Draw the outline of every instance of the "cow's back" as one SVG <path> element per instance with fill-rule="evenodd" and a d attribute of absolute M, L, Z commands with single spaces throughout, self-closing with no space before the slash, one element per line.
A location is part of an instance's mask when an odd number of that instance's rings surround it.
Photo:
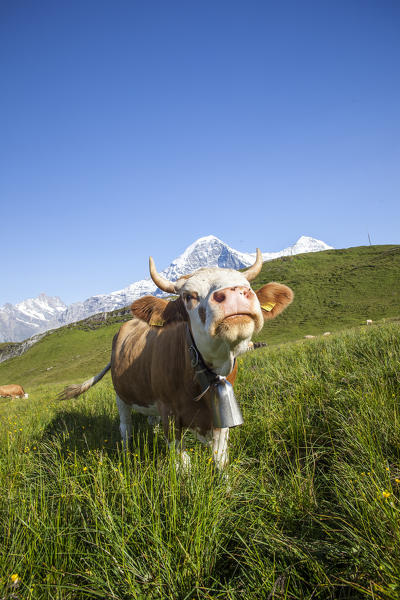
<path fill-rule="evenodd" d="M 15 397 L 19 396 L 23 397 L 25 394 L 23 387 L 19 385 L 13 384 L 9 384 L 11 385 L 0 386 L 0 396 L 9 397 Z"/>
<path fill-rule="evenodd" d="M 187 389 L 188 393 L 194 393 L 197 389 L 193 381 L 193 375 L 190 365 L 190 360 L 185 342 L 185 324 L 181 323 L 173 324 L 166 327 L 152 327 L 140 319 L 134 318 L 123 325 L 114 339 L 111 362 L 111 371 L 114 387 L 117 393 L 126 403 L 146 406 L 160 400 L 166 401 L 177 393 L 179 389 Z"/>

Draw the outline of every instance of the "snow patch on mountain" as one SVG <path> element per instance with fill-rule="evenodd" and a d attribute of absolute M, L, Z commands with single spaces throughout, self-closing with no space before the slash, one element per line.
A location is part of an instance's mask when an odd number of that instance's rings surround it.
<path fill-rule="evenodd" d="M 195 271 L 203 267 L 217 267 L 237 269 L 245 267 L 255 261 L 251 254 L 240 252 L 230 247 L 215 236 L 210 235 L 201 238 L 192 244 L 177 258 L 162 273 L 167 279 L 173 281 L 178 279 L 182 276 Z"/>
<path fill-rule="evenodd" d="M 0 341 L 21 341 L 31 336 L 32 334 L 44 331 L 54 326 L 59 327 L 58 318 L 67 310 L 67 305 L 58 297 L 50 297 L 43 293 L 36 298 L 29 298 L 15 305 L 7 304 L 0 308 Z"/>
<path fill-rule="evenodd" d="M 320 240 L 311 237 L 305 236 L 301 236 L 296 243 L 280 251 L 276 252 L 263 252 L 263 260 L 266 261 L 281 257 L 282 256 L 289 256 L 304 253 L 313 252 L 317 252 L 330 249 L 333 249 L 333 247 Z M 254 258 L 255 254 L 252 255 Z"/>

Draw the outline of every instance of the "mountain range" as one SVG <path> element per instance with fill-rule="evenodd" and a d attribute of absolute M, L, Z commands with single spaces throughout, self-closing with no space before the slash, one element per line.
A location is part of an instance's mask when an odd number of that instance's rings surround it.
<path fill-rule="evenodd" d="M 36 298 L 25 300 L 15 305 L 7 304 L 0 308 L 0 342 L 15 342 L 23 340 L 33 335 L 83 319 L 97 313 L 110 311 L 127 306 L 140 297 L 149 294 L 161 296 L 166 295 L 157 288 L 150 278 L 132 283 L 123 289 L 107 294 L 95 295 L 81 302 L 77 302 L 68 306 L 58 297 L 50 297 L 43 293 Z M 238 269 L 246 267 L 253 263 L 255 259 L 255 253 L 243 253 L 232 248 L 214 236 L 210 235 L 199 239 L 192 244 L 161 273 L 168 279 L 173 281 L 184 275 L 203 267 L 217 267 Z M 322 241 L 306 236 L 301 236 L 294 245 L 277 252 L 263 252 L 263 260 L 267 261 L 278 257 L 310 252 L 316 252 L 333 248 Z"/>

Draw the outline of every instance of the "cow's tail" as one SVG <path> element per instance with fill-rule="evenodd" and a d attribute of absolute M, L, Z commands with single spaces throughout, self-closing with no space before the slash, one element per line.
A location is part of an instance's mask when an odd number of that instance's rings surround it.
<path fill-rule="evenodd" d="M 60 400 L 65 400 L 74 398 L 80 395 L 85 392 L 100 381 L 103 377 L 108 371 L 111 367 L 111 361 L 101 372 L 91 378 L 87 380 L 81 384 L 73 384 L 65 388 L 62 392 L 58 394 L 57 399 Z"/>

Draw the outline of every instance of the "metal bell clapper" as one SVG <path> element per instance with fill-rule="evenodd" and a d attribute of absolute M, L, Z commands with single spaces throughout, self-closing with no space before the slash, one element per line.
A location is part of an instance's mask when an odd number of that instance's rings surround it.
<path fill-rule="evenodd" d="M 212 394 L 211 403 L 214 428 L 229 428 L 238 426 L 243 423 L 243 418 L 238 404 L 236 399 L 232 385 L 223 377 L 218 376 L 218 380 L 212 387 Z"/>

